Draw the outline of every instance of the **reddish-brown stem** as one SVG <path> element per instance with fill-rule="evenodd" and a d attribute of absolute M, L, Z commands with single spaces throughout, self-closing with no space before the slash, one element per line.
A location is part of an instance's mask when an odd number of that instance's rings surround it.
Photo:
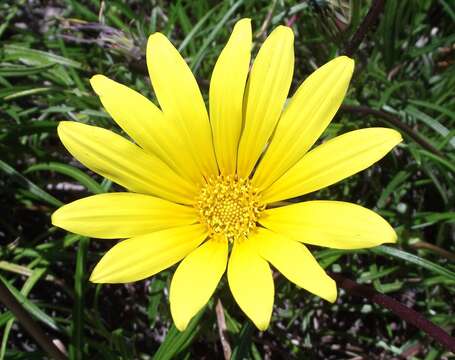
<path fill-rule="evenodd" d="M 450 351 L 455 352 L 455 338 L 451 336 L 444 330 L 425 318 L 424 316 L 389 296 L 378 292 L 370 286 L 360 284 L 339 274 L 333 273 L 329 275 L 337 282 L 338 286 L 344 289 L 348 294 L 365 298 L 378 305 L 389 310 L 406 322 L 411 324 L 424 332 Z"/>
<path fill-rule="evenodd" d="M 40 346 L 46 351 L 51 358 L 58 360 L 67 360 L 67 358 L 52 341 L 13 295 L 5 285 L 0 280 L 0 300 L 13 314 L 17 320 Z"/>
<path fill-rule="evenodd" d="M 366 106 L 358 106 L 342 105 L 340 108 L 341 111 L 363 115 L 368 116 L 368 115 L 373 116 L 379 118 L 387 123 L 396 127 L 405 133 L 417 143 L 430 152 L 440 157 L 444 157 L 444 154 L 427 141 L 420 135 L 409 126 L 401 121 L 398 117 L 392 114 L 382 110 L 377 110 L 370 108 Z"/>
<path fill-rule="evenodd" d="M 352 57 L 360 45 L 360 44 L 366 35 L 369 29 L 376 21 L 379 16 L 383 10 L 384 6 L 384 0 L 374 0 L 372 5 L 370 9 L 355 33 L 347 44 L 342 52 L 342 54 Z"/>
<path fill-rule="evenodd" d="M 231 347 L 229 343 L 226 335 L 227 331 L 227 328 L 224 313 L 224 309 L 221 300 L 218 299 L 216 306 L 216 314 L 219 333 L 221 344 L 222 344 L 223 352 L 225 360 L 227 360 L 231 359 L 232 353 Z"/>

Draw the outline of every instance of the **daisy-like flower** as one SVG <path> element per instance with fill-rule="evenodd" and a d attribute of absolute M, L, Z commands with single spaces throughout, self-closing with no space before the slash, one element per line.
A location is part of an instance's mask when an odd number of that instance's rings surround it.
<path fill-rule="evenodd" d="M 336 113 L 345 95 L 354 67 L 353 59 L 343 56 L 335 58 L 309 76 L 285 106 L 292 78 L 294 59 L 292 29 L 279 25 L 263 43 L 250 70 L 252 39 L 250 19 L 241 19 L 236 25 L 213 70 L 209 90 L 210 117 L 195 79 L 183 58 L 164 35 L 156 33 L 149 37 L 147 48 L 147 64 L 151 80 L 160 108 L 135 91 L 101 75 L 95 75 L 90 81 L 106 110 L 132 141 L 105 129 L 74 122 L 61 122 L 58 127 L 59 137 L 70 153 L 88 168 L 124 187 L 128 192 L 101 194 L 75 201 L 58 209 L 51 218 L 54 225 L 81 235 L 106 239 L 126 239 L 116 244 L 105 254 L 92 272 L 90 280 L 96 283 L 127 283 L 147 278 L 179 262 L 171 282 L 169 296 L 172 316 L 177 329 L 184 330 L 191 319 L 208 301 L 226 270 L 229 287 L 238 305 L 260 330 L 266 329 L 270 321 L 274 299 L 274 285 L 270 264 L 296 285 L 332 303 L 337 297 L 336 284 L 319 265 L 304 243 L 339 249 L 367 248 L 396 241 L 396 233 L 380 215 L 358 205 L 335 201 L 309 201 L 285 204 L 284 200 L 310 193 L 335 183 L 368 167 L 380 159 L 402 140 L 399 132 L 385 128 L 369 128 L 348 132 L 310 150 Z"/>

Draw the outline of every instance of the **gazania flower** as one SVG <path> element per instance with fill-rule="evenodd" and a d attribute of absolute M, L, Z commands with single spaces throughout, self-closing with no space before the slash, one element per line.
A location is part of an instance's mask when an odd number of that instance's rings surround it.
<path fill-rule="evenodd" d="M 346 92 L 354 67 L 353 60 L 344 56 L 338 57 L 321 67 L 304 81 L 285 106 L 293 73 L 293 33 L 289 27 L 278 26 L 263 43 L 249 72 L 252 41 L 250 19 L 243 19 L 237 23 L 213 70 L 209 93 L 210 117 L 194 77 L 184 60 L 166 37 L 157 32 L 149 37 L 147 48 L 147 63 L 151 80 L 160 108 L 135 91 L 101 75 L 95 75 L 90 81 L 106 110 L 129 137 L 131 141 L 111 131 L 75 122 L 61 122 L 58 128 L 59 137 L 71 154 L 90 169 L 126 188 L 128 192 L 101 194 L 79 200 L 62 207 L 53 214 L 52 224 L 72 232 L 96 238 L 125 239 L 112 247 L 94 268 L 90 281 L 97 283 L 127 283 L 147 278 L 179 262 L 170 284 L 170 302 L 172 317 L 178 329 L 185 329 L 189 321 L 208 301 L 226 270 L 229 287 L 238 305 L 260 330 L 266 329 L 270 321 L 274 299 L 274 286 L 270 264 L 298 286 L 332 303 L 338 294 L 335 283 L 318 264 L 304 243 L 339 249 L 365 248 L 396 241 L 396 234 L 389 224 L 377 214 L 358 205 L 335 201 L 311 201 L 288 203 L 282 201 L 319 190 L 358 172 L 378 161 L 401 140 L 400 134 L 392 129 L 370 128 L 348 132 L 310 150 L 336 113 Z"/>

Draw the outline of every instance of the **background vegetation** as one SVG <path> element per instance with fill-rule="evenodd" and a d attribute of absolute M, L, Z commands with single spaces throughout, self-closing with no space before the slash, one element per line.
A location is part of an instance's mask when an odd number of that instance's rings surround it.
<path fill-rule="evenodd" d="M 212 68 L 236 20 L 251 16 L 255 33 L 255 49 L 276 25 L 286 23 L 295 31 L 296 64 L 292 90 L 313 70 L 340 52 L 367 12 L 372 2 L 359 0 L 267 1 L 258 0 L 216 1 L 61 0 L 5 0 L 0 3 L 0 279 L 5 283 L 48 334 L 67 350 L 71 359 L 118 359 L 223 358 L 215 307 L 218 298 L 223 302 L 228 339 L 235 359 L 281 359 L 442 359 L 455 358 L 427 336 L 380 307 L 341 291 L 337 303 L 330 305 L 278 277 L 273 319 L 269 331 L 260 334 L 235 305 L 225 283 L 221 284 L 213 300 L 181 334 L 171 324 L 167 292 L 172 269 L 145 281 L 124 285 L 95 285 L 88 282 L 89 271 L 113 242 L 91 240 L 56 229 L 50 225 L 50 214 L 60 205 L 88 195 L 113 190 L 111 183 L 86 170 L 69 155 L 57 138 L 56 129 L 59 120 L 74 120 L 118 130 L 101 105 L 87 81 L 93 74 L 102 73 L 133 88 L 154 99 L 143 59 L 147 35 L 159 30 L 169 36 L 191 65 L 206 95 Z M 390 126 L 400 129 L 405 141 L 375 167 L 308 197 L 352 201 L 376 210 L 392 223 L 399 235 L 399 245 L 352 252 L 312 248 L 326 269 L 375 287 L 415 309 L 453 335 L 455 323 L 455 177 L 455 2 L 448 0 L 388 0 L 383 13 L 355 54 L 356 70 L 345 104 L 323 137 L 328 138 L 347 131 L 370 126 Z M 7 309 L 0 306 L 0 359 L 41 359 L 46 356 Z M 388 112 L 369 115 L 371 109 Z"/>

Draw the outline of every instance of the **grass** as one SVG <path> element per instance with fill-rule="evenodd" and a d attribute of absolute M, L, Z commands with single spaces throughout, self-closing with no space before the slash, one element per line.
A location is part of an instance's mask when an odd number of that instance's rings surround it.
<path fill-rule="evenodd" d="M 338 54 L 364 18 L 371 2 L 356 0 L 309 1 L 303 2 L 246 0 L 211 2 L 207 0 L 166 2 L 68 0 L 54 3 L 18 0 L 0 4 L 0 143 L 0 278 L 53 339 L 59 339 L 72 359 L 120 359 L 221 358 L 223 354 L 216 324 L 215 310 L 216 298 L 223 301 L 228 337 L 235 359 L 289 358 L 310 359 L 378 358 L 447 359 L 453 356 L 423 334 L 381 308 L 342 292 L 333 306 L 277 277 L 273 323 L 268 331 L 260 334 L 235 305 L 224 281 L 212 300 L 183 333 L 176 331 L 170 319 L 167 291 L 172 269 L 145 281 L 126 285 L 95 285 L 87 282 L 91 269 L 111 244 L 66 233 L 50 225 L 50 215 L 59 205 L 92 194 L 113 190 L 115 186 L 84 168 L 69 156 L 55 134 L 59 120 L 73 120 L 119 130 L 103 110 L 87 79 L 100 72 L 154 99 L 144 65 L 144 47 L 148 35 L 158 30 L 169 36 L 195 72 L 204 94 L 208 93 L 211 70 L 236 20 L 251 16 L 255 38 L 254 52 L 274 26 L 285 23 L 291 25 L 295 33 L 296 62 L 292 92 L 315 68 Z M 389 113 L 409 130 L 401 131 L 405 141 L 377 165 L 341 183 L 314 194 L 310 198 L 338 199 L 361 204 L 379 212 L 397 229 L 399 245 L 352 252 L 313 248 L 313 252 L 328 270 L 341 273 L 361 283 L 369 284 L 421 312 L 429 319 L 454 334 L 455 258 L 455 67 L 453 62 L 455 35 L 455 6 L 449 0 L 387 1 L 382 16 L 355 53 L 356 70 L 345 104 L 354 107 L 362 106 Z M 40 359 L 45 356 L 5 307 L 0 315 L 0 359 Z M 384 118 L 344 110 L 340 111 L 324 135 L 324 139 L 354 129 L 371 126 L 394 126 Z M 430 148 L 415 141 L 416 133 Z"/>

